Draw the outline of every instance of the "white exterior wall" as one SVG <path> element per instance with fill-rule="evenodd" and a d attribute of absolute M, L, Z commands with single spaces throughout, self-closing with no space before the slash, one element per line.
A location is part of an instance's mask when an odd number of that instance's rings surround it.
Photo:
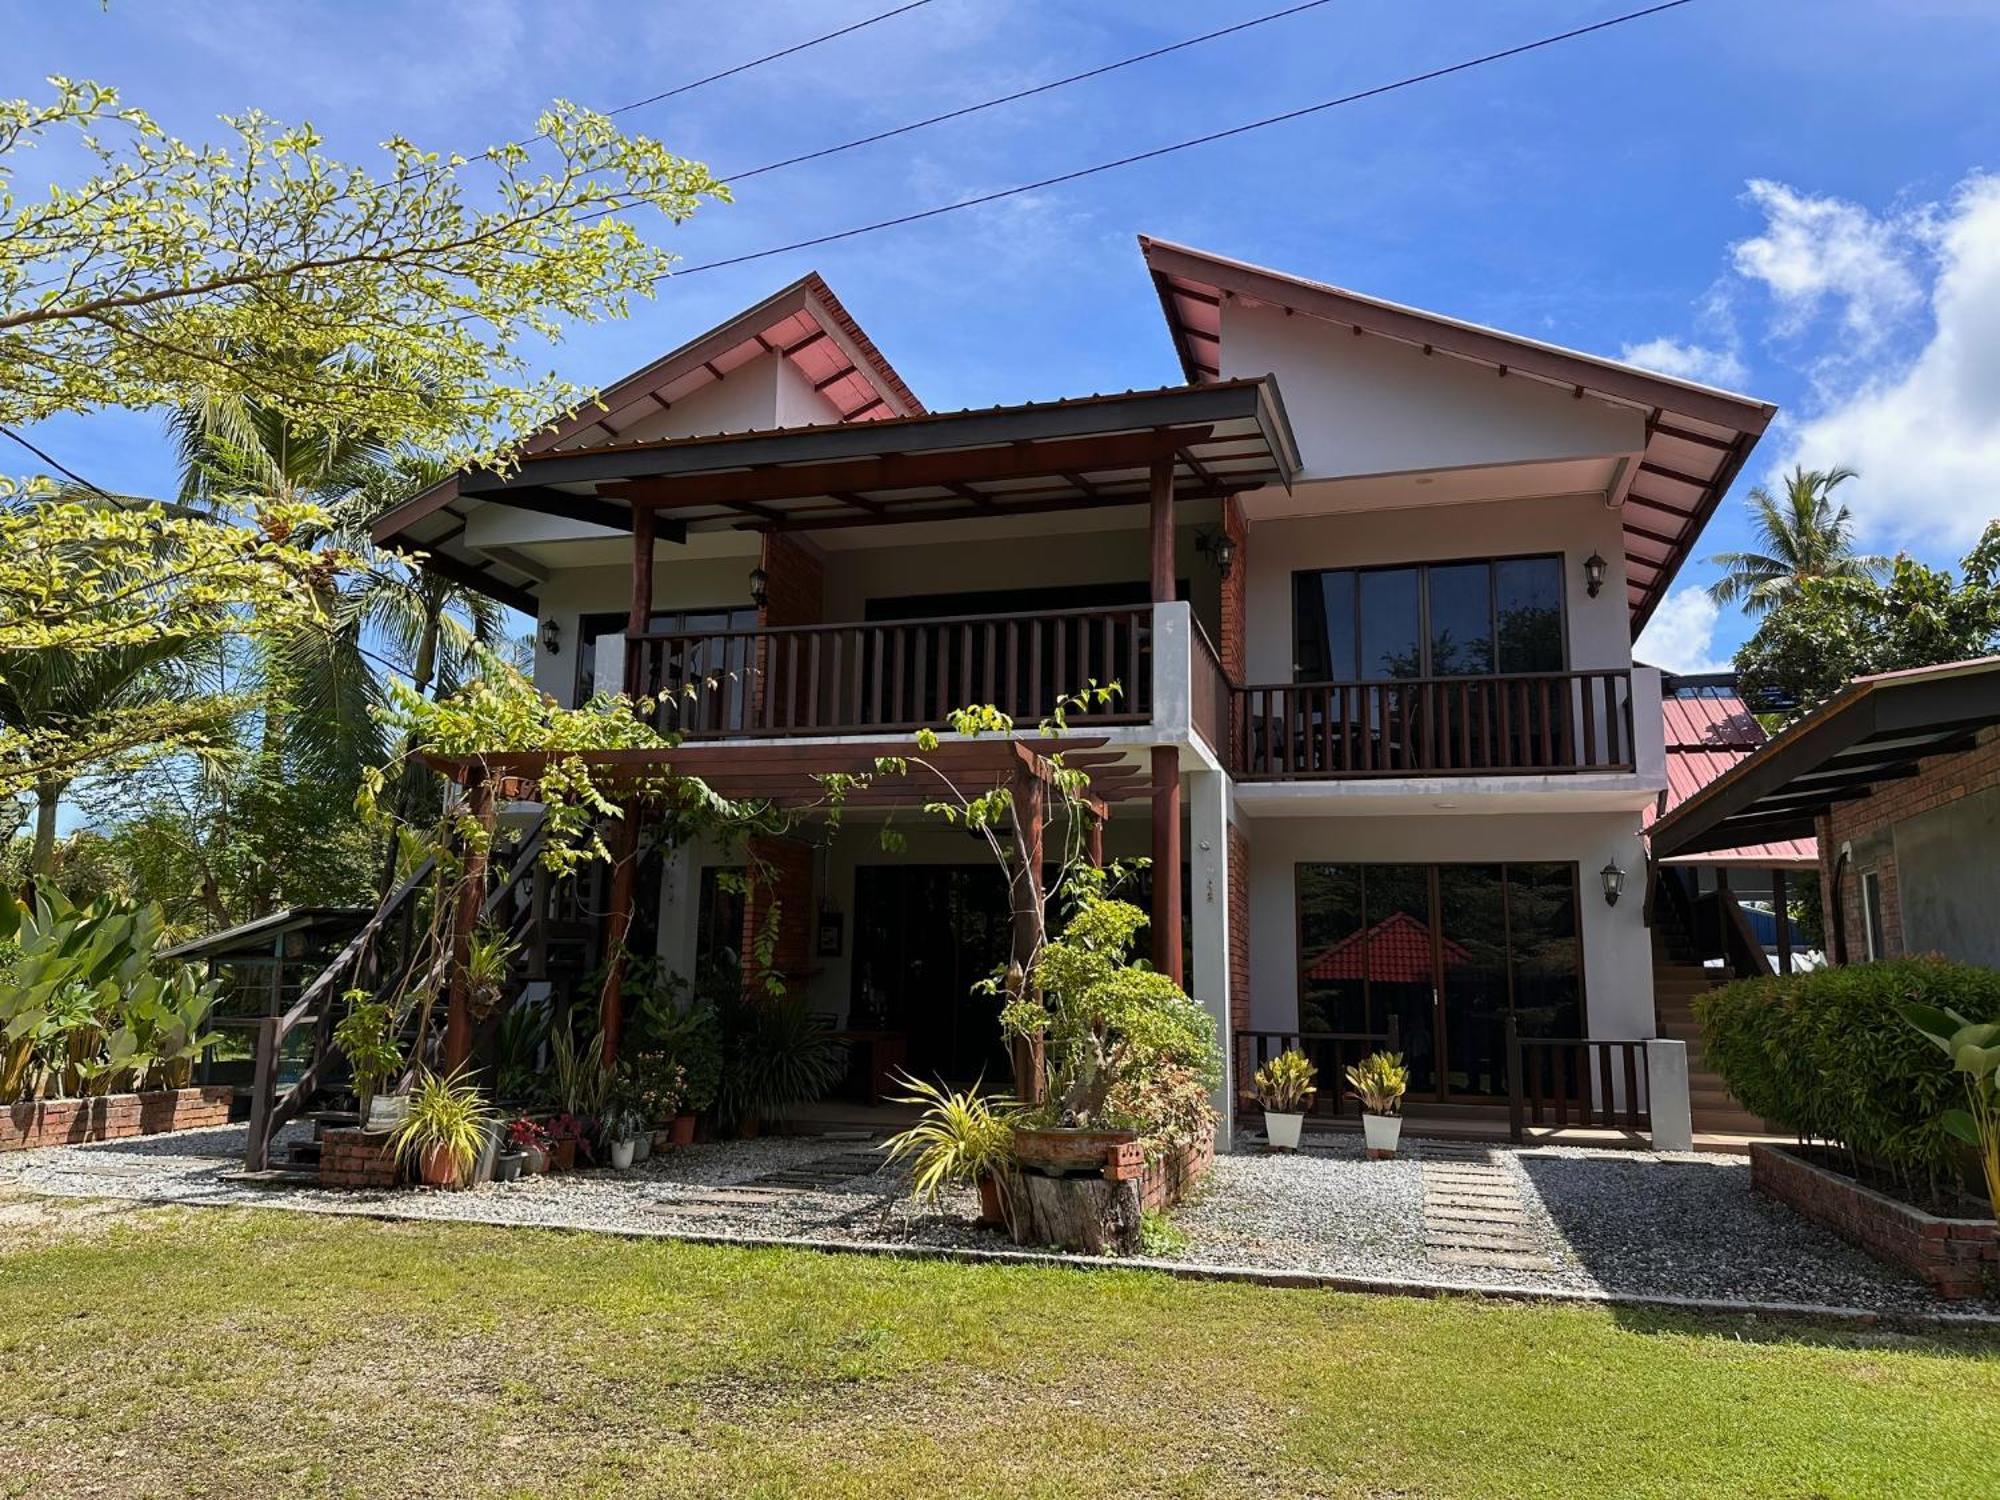
<path fill-rule="evenodd" d="M 1243 826 L 1249 840 L 1252 1024 L 1255 1029 L 1287 1029 L 1297 1026 L 1298 1002 L 1295 865 L 1308 862 L 1429 864 L 1516 861 L 1574 862 L 1578 869 L 1587 1022 L 1590 1035 L 1623 1040 L 1654 1035 L 1651 935 L 1645 924 L 1643 863 L 1637 813 L 1582 813 L 1554 816 L 1413 813 L 1405 817 L 1253 819 Z M 1612 860 L 1627 870 L 1627 887 L 1616 908 L 1605 904 L 1598 872 Z"/>

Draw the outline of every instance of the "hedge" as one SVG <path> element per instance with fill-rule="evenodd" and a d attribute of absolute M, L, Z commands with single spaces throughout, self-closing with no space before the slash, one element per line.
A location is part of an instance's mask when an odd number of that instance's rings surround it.
<path fill-rule="evenodd" d="M 1952 1009 L 1974 1021 L 2000 1021 L 2000 972 L 1931 956 L 1858 964 L 1731 983 L 1695 1000 L 1704 1056 L 1745 1109 L 1808 1140 L 1844 1148 L 1863 1167 L 1931 1188 L 1958 1175 L 1959 1147 L 1940 1122 L 1945 1110 L 1962 1105 L 1962 1087 L 1941 1051 L 1904 1021 L 1896 1008 L 1910 999 Z"/>

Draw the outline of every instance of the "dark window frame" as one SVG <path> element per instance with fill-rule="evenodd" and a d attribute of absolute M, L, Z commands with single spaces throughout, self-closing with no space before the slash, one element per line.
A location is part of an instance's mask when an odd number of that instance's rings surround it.
<path fill-rule="evenodd" d="M 1547 675 L 1569 672 L 1571 658 L 1567 608 L 1567 554 L 1560 551 L 1536 551 L 1523 553 L 1431 558 L 1404 562 L 1297 569 L 1291 575 L 1291 614 L 1292 675 L 1294 682 L 1455 681 L 1483 681 L 1498 677 Z M 1300 605 L 1301 579 L 1343 573 L 1353 576 L 1353 637 L 1357 654 L 1355 666 L 1358 673 L 1362 618 L 1360 577 L 1365 574 L 1414 570 L 1417 576 L 1417 639 L 1423 670 L 1417 678 L 1403 679 L 1332 675 L 1326 678 L 1301 676 L 1303 638 Z M 1499 668 L 1500 648 L 1497 571 L 1503 563 L 1549 561 L 1556 563 L 1558 628 L 1561 665 L 1548 671 L 1506 672 Z M 1487 673 L 1434 674 L 1430 575 L 1431 569 L 1484 565 L 1488 572 L 1488 626 L 1494 665 Z"/>

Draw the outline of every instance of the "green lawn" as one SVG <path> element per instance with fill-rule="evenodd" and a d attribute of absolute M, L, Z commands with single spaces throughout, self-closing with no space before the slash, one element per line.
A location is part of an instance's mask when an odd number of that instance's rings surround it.
<path fill-rule="evenodd" d="M 586 1235 L 320 1219 L 276 1212 L 155 1210 L 90 1217 L 63 1207 L 53 1220 L 0 1234 L 0 1495 L 734 1496 L 1059 1495 L 1991 1495 L 2000 1481 L 2000 1343 L 1530 1306 L 1383 1298 L 1181 1282 L 1149 1274 L 952 1266 L 643 1243 Z"/>

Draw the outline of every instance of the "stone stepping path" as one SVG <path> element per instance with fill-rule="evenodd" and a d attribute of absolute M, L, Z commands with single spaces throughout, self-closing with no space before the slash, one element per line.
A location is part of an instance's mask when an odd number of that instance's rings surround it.
<path fill-rule="evenodd" d="M 1435 1265 L 1546 1272 L 1554 1271 L 1554 1264 L 1536 1240 L 1513 1173 L 1485 1147 L 1427 1142 L 1422 1149 L 1423 1233 L 1427 1261 Z"/>
<path fill-rule="evenodd" d="M 828 1191 L 858 1177 L 875 1175 L 884 1163 L 881 1154 L 871 1151 L 849 1151 L 815 1159 L 763 1174 L 748 1180 L 748 1186 L 789 1188 L 806 1191 Z"/>

